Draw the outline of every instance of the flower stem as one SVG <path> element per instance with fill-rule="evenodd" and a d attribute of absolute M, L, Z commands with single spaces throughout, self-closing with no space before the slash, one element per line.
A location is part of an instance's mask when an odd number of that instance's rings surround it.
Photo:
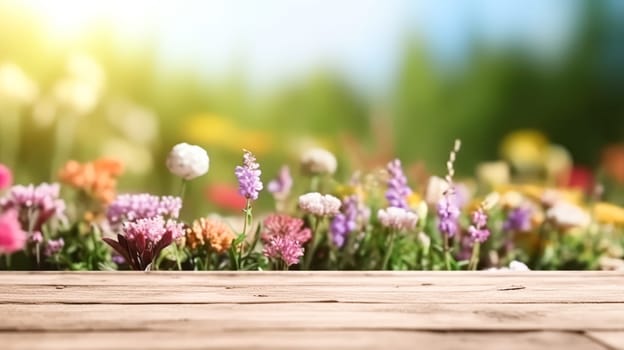
<path fill-rule="evenodd" d="M 179 249 L 178 245 L 174 243 L 174 249 L 176 261 L 177 267 L 179 271 L 182 271 L 181 260 L 180 261 Z"/>
<path fill-rule="evenodd" d="M 240 270 L 242 267 L 242 258 L 244 245 L 246 238 L 247 230 L 248 226 L 250 226 L 252 222 L 252 211 L 251 200 L 247 199 L 246 206 L 244 213 L 245 213 L 244 224 L 243 228 L 242 233 L 245 237 L 241 243 L 240 241 L 240 246 L 239 246 L 237 262 L 238 263 L 237 270 Z"/>
<path fill-rule="evenodd" d="M 390 257 L 391 257 L 394 246 L 394 243 L 397 231 L 396 229 L 392 229 L 390 235 L 390 241 L 388 245 L 388 248 L 385 253 L 384 260 L 383 258 L 382 270 L 387 270 L 388 265 Z"/>
<path fill-rule="evenodd" d="M 204 270 L 208 271 L 210 269 L 211 265 L 211 249 L 208 249 L 206 252 L 206 256 L 204 262 Z"/>
<path fill-rule="evenodd" d="M 185 193 L 186 190 L 187 180 L 183 178 L 181 182 L 181 184 L 179 192 L 179 196 L 183 201 Z"/>
<path fill-rule="evenodd" d="M 449 238 L 447 234 L 443 234 L 444 238 L 444 248 L 443 246 L 444 252 L 444 261 L 446 270 L 449 271 L 451 270 L 450 259 L 449 242 Z"/>
<path fill-rule="evenodd" d="M 318 247 L 319 241 L 320 241 L 318 231 L 319 226 L 321 221 L 321 217 L 315 217 L 316 220 L 312 234 L 313 236 L 313 240 L 311 245 L 309 254 L 307 254 L 305 258 L 304 268 L 302 269 L 306 270 L 310 270 L 311 264 L 314 256 Z"/>
<path fill-rule="evenodd" d="M 479 242 L 475 242 L 473 246 L 472 254 L 468 268 L 469 270 L 474 271 L 476 270 L 479 262 L 480 248 L 480 244 Z"/>

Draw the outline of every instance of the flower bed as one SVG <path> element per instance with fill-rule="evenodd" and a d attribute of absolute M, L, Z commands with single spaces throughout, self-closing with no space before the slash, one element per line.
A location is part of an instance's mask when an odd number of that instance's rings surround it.
<path fill-rule="evenodd" d="M 599 200 L 600 193 L 593 191 L 587 193 L 533 184 L 489 183 L 482 181 L 475 186 L 455 179 L 454 164 L 461 145 L 457 141 L 450 153 L 445 178 L 432 176 L 419 192 L 410 188 L 399 159 L 391 160 L 385 168 L 369 173 L 355 173 L 344 184 L 333 177 L 338 165 L 335 157 L 324 149 L 311 149 L 301 156 L 301 176 L 294 180 L 288 166 L 283 166 L 277 177 L 264 186 L 260 164 L 251 152 L 244 151 L 242 164 L 233 169 L 246 204 L 241 217 L 232 219 L 211 215 L 187 222 L 181 221 L 186 183 L 209 172 L 209 155 L 199 146 L 180 144 L 172 148 L 166 164 L 171 172 L 182 179 L 180 192 L 173 196 L 157 196 L 149 194 L 116 194 L 116 184 L 123 171 L 123 165 L 112 159 L 101 159 L 88 163 L 68 162 L 59 173 L 60 183 L 12 186 L 11 170 L 0 165 L 0 190 L 7 191 L 0 200 L 0 251 L 5 257 L 1 263 L 2 269 L 101 270 L 129 269 L 142 270 L 267 270 L 272 269 L 383 270 L 571 269 L 622 268 L 624 209 Z M 274 212 L 254 213 L 254 204 L 260 195 L 271 195 L 275 202 Z M 61 184 L 73 192 L 73 200 L 61 199 Z M 304 193 L 291 193 L 295 182 L 303 183 L 308 190 Z M 492 164 L 484 173 L 500 173 L 501 164 Z"/>

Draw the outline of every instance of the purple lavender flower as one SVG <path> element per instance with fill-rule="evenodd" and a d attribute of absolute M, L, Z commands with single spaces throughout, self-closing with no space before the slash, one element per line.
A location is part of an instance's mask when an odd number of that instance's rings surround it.
<path fill-rule="evenodd" d="M 280 168 L 277 178 L 269 182 L 267 186 L 267 190 L 274 195 L 274 197 L 278 199 L 282 199 L 286 198 L 289 194 L 293 184 L 293 180 L 288 166 L 286 164 Z"/>
<path fill-rule="evenodd" d="M 48 240 L 46 243 L 43 253 L 46 257 L 50 257 L 55 255 L 59 252 L 61 251 L 64 246 L 64 242 L 63 238 L 60 238 L 56 240 Z"/>
<path fill-rule="evenodd" d="M 304 255 L 304 250 L 300 243 L 288 236 L 275 235 L 270 237 L 269 241 L 265 245 L 263 251 L 264 255 L 272 259 L 280 259 L 286 266 L 290 266 L 299 263 L 300 258 Z"/>
<path fill-rule="evenodd" d="M 121 255 L 117 253 L 113 253 L 115 254 L 112 254 L 111 259 L 113 262 L 114 263 L 118 265 L 124 265 L 126 262 L 125 258 Z"/>
<path fill-rule="evenodd" d="M 342 212 L 336 215 L 332 220 L 330 224 L 330 232 L 332 241 L 336 247 L 341 248 L 344 244 L 349 233 L 353 232 L 365 222 L 367 222 L 370 215 L 370 209 L 361 203 L 356 195 L 347 197 L 343 202 Z"/>
<path fill-rule="evenodd" d="M 446 193 L 440 200 L 437 206 L 438 222 L 438 228 L 440 232 L 450 238 L 454 236 L 458 233 L 459 229 L 459 225 L 458 220 L 460 215 L 460 211 L 456 203 L 455 196 L 450 193 Z"/>
<path fill-rule="evenodd" d="M 235 167 L 235 174 L 239 183 L 239 192 L 241 195 L 249 200 L 256 200 L 260 191 L 263 189 L 263 185 L 260 179 L 261 171 L 257 162 L 256 159 L 251 152 L 244 150 L 243 161 L 243 165 Z"/>
<path fill-rule="evenodd" d="M 481 208 L 480 208 L 472 214 L 472 224 L 468 229 L 471 239 L 473 243 L 484 243 L 488 239 L 490 235 L 490 231 L 487 227 L 487 220 L 488 218 L 486 212 Z"/>
<path fill-rule="evenodd" d="M 513 209 L 509 212 L 507 217 L 503 225 L 503 230 L 509 232 L 525 232 L 531 230 L 531 223 L 532 211 L 530 207 L 518 207 Z"/>
<path fill-rule="evenodd" d="M 60 190 L 59 184 L 50 184 L 44 183 L 37 186 L 32 185 L 26 186 L 17 185 L 12 187 L 4 198 L 0 199 L 0 211 L 4 212 L 8 210 L 13 209 L 17 211 L 19 215 L 19 220 L 23 230 L 41 231 L 42 226 L 54 217 L 60 218 L 64 218 L 65 202 L 59 198 Z"/>
<path fill-rule="evenodd" d="M 146 194 L 127 194 L 119 195 L 109 207 L 107 213 L 108 220 L 113 227 L 118 227 L 122 222 L 129 221 L 136 221 L 141 219 L 152 218 L 159 216 L 163 216 L 164 218 L 177 219 L 179 215 L 182 205 L 182 198 L 169 196 L 160 197 L 144 193 Z"/>
<path fill-rule="evenodd" d="M 183 224 L 170 219 L 165 221 L 160 215 L 153 218 L 146 218 L 131 222 L 124 222 L 122 229 L 122 234 L 117 234 L 117 241 L 109 238 L 103 238 L 103 240 L 119 253 L 134 270 L 144 270 L 149 269 L 162 250 L 184 234 Z"/>
<path fill-rule="evenodd" d="M 407 180 L 402 169 L 400 159 L 395 159 L 387 164 L 387 169 L 389 176 L 387 184 L 388 188 L 386 192 L 386 196 L 389 206 L 393 207 L 397 207 L 405 209 L 409 208 L 407 201 L 407 197 L 412 193 L 411 189 L 407 185 Z"/>

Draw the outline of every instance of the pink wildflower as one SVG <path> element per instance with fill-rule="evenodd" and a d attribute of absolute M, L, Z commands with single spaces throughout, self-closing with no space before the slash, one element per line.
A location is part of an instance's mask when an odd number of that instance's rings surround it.
<path fill-rule="evenodd" d="M 8 188 L 12 185 L 13 180 L 13 176 L 11 171 L 8 167 L 3 164 L 0 163 L 0 191 L 1 191 Z"/>
<path fill-rule="evenodd" d="M 0 215 L 0 254 L 11 254 L 24 248 L 26 241 L 26 233 L 21 228 L 18 218 L 18 213 L 14 210 L 10 210 Z"/>
<path fill-rule="evenodd" d="M 304 255 L 304 250 L 300 244 L 292 238 L 287 236 L 278 236 L 272 236 L 266 244 L 265 244 L 263 252 L 265 256 L 274 259 L 280 259 L 287 266 L 298 264 L 300 259 Z"/>

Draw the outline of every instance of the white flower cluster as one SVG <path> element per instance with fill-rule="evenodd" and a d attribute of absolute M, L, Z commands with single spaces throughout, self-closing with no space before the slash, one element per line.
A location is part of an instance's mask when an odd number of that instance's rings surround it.
<path fill-rule="evenodd" d="M 559 201 L 546 212 L 547 219 L 554 221 L 558 226 L 566 228 L 577 227 L 587 227 L 590 223 L 591 219 L 589 214 L 581 208 L 573 204 L 563 201 Z"/>
<path fill-rule="evenodd" d="M 416 225 L 418 221 L 418 216 L 414 213 L 405 209 L 397 207 L 389 207 L 385 209 L 380 209 L 378 212 L 378 218 L 381 223 L 384 227 L 391 228 L 399 230 L 409 230 L 413 229 Z"/>
<path fill-rule="evenodd" d="M 487 269 L 487 271 L 502 271 L 523 272 L 530 271 L 530 270 L 527 265 L 522 262 L 516 260 L 512 260 L 514 261 L 511 261 L 508 267 L 496 268 L 497 267 Z"/>
<path fill-rule="evenodd" d="M 302 154 L 301 160 L 301 164 L 302 168 L 306 173 L 314 175 L 328 174 L 330 175 L 336 172 L 337 166 L 337 161 L 334 155 L 330 152 L 324 149 L 320 148 L 313 148 L 309 149 Z"/>
<path fill-rule="evenodd" d="M 198 146 L 185 143 L 181 143 L 174 146 L 170 152 L 166 162 L 168 169 L 174 174 L 186 180 L 190 180 L 203 175 L 207 173 L 209 169 L 209 158 L 207 152 L 202 148 Z"/>
<path fill-rule="evenodd" d="M 318 216 L 334 216 L 338 214 L 342 203 L 339 199 L 329 194 L 323 195 L 317 192 L 311 192 L 300 196 L 298 202 L 301 209 L 306 212 Z"/>

